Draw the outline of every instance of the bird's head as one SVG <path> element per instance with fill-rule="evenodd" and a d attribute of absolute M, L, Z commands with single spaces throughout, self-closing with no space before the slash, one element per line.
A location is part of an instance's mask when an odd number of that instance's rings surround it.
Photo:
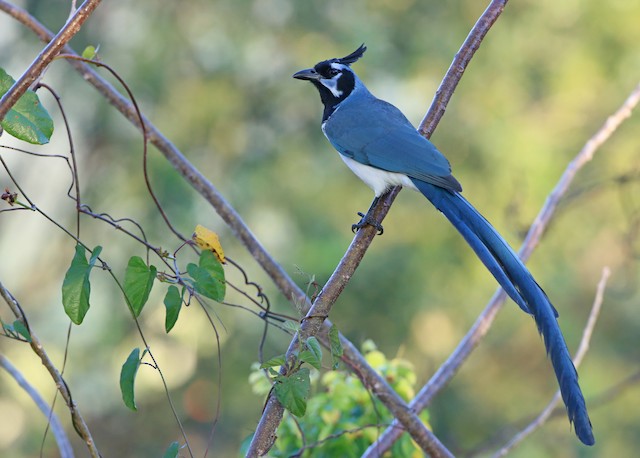
<path fill-rule="evenodd" d="M 302 70 L 294 74 L 293 78 L 310 81 L 318 89 L 322 101 L 325 107 L 334 107 L 348 97 L 356 87 L 358 80 L 350 65 L 362 57 L 367 48 L 363 43 L 359 48 L 347 56 L 340 58 L 335 58 L 319 62 L 312 68 Z"/>

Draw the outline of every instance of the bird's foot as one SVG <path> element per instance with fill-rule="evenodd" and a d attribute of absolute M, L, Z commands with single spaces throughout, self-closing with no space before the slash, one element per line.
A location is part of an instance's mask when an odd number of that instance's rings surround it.
<path fill-rule="evenodd" d="M 380 223 L 376 221 L 367 213 L 366 215 L 358 211 L 358 215 L 362 218 L 359 222 L 354 224 L 351 226 L 352 232 L 356 233 L 359 230 L 365 226 L 368 225 L 372 226 L 377 229 L 378 235 L 382 235 L 384 231 L 383 227 Z"/>

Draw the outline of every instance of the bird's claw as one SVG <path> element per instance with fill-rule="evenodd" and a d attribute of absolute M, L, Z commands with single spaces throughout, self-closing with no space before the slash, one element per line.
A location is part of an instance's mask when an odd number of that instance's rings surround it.
<path fill-rule="evenodd" d="M 384 231 L 383 227 L 380 223 L 376 221 L 367 213 L 366 215 L 360 212 L 356 213 L 362 218 L 358 223 L 353 224 L 351 227 L 352 232 L 355 233 L 362 228 L 367 225 L 373 226 L 378 231 L 377 235 L 382 235 Z"/>

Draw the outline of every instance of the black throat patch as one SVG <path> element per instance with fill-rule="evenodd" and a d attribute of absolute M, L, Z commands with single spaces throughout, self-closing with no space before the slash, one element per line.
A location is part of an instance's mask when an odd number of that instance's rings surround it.
<path fill-rule="evenodd" d="M 353 72 L 347 68 L 342 68 L 339 73 L 332 75 L 335 70 L 331 65 L 335 60 L 329 60 L 318 63 L 314 68 L 318 74 L 322 75 L 322 80 L 312 80 L 312 82 L 319 92 L 321 100 L 324 106 L 322 122 L 325 122 L 335 110 L 339 104 L 347 98 L 355 88 L 355 78 Z"/>

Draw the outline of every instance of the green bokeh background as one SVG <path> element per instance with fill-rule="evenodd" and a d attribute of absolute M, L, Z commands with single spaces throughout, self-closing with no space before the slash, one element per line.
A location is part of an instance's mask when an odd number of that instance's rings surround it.
<path fill-rule="evenodd" d="M 371 202 L 372 193 L 347 170 L 320 131 L 321 105 L 313 87 L 290 78 L 294 72 L 326 58 L 345 55 L 364 41 L 370 50 L 354 67 L 373 93 L 397 105 L 417 126 L 454 55 L 486 4 L 472 0 L 405 0 L 345 1 L 239 0 L 173 2 L 137 1 L 103 2 L 71 45 L 80 52 L 87 44 L 100 45 L 99 54 L 129 84 L 146 116 L 211 180 L 245 220 L 262 244 L 304 289 L 309 274 L 323 285 L 353 237 L 348 227 Z M 432 140 L 447 155 L 467 197 L 516 247 L 567 164 L 634 87 L 640 77 L 640 3 L 628 1 L 511 1 L 467 70 Z M 638 261 L 640 253 L 639 114 L 634 114 L 580 173 L 529 266 L 560 312 L 560 323 L 571 351 L 576 349 L 604 265 L 612 270 L 601 317 L 580 373 L 597 439 L 594 449 L 580 445 L 562 416 L 548 422 L 511 455 L 520 457 L 631 456 L 640 446 L 640 391 L 634 383 L 604 402 L 595 400 L 639 369 Z M 403 190 L 385 221 L 385 235 L 376 239 L 330 317 L 356 345 L 371 337 L 387 356 L 402 355 L 414 364 L 421 384 L 428 379 L 453 349 L 495 290 L 495 282 L 448 223 L 418 194 Z M 198 307 L 186 307 L 169 337 L 163 331 L 162 287 L 156 286 L 141 321 L 162 367 L 195 452 L 202 457 L 218 397 L 222 407 L 209 456 L 235 456 L 242 440 L 254 430 L 264 399 L 252 394 L 248 379 L 251 363 L 256 360 L 263 323 L 253 315 L 217 305 L 221 361 L 214 334 Z M 118 392 L 119 368 L 133 347 L 141 345 L 124 304 L 107 274 L 93 273 L 92 306 L 83 325 L 72 330 L 65 376 L 104 456 L 160 456 L 170 441 L 181 440 L 156 373 L 143 367 L 137 380 L 138 413 L 127 411 Z M 510 302 L 498 317 L 490 333 L 431 408 L 431 425 L 444 443 L 460 456 L 498 437 L 511 437 L 516 427 L 545 406 L 557 386 L 532 320 Z M 43 79 L 59 92 L 69 117 L 79 163 L 83 201 L 97 211 L 139 220 L 153 243 L 172 251 L 178 246 L 159 216 L 142 181 L 140 134 L 63 62 L 55 61 Z M 54 361 L 61 366 L 68 323 L 60 302 L 60 284 L 73 254 L 73 242 L 43 218 L 29 212 L 0 213 L 0 281 L 18 298 Z M 190 189 L 155 150 L 150 151 L 152 183 L 173 223 L 186 235 L 199 223 L 218 231 L 226 250 L 266 291 L 276 311 L 296 313 L 202 198 Z M 74 228 L 74 203 L 65 196 L 70 180 L 63 161 L 37 159 L 1 149 L 1 153 L 32 200 L 63 225 Z M 37 456 L 47 421 L 6 373 L 0 373 L 0 454 L 16 457 Z M 0 13 L 0 66 L 17 78 L 42 48 L 35 37 L 14 21 Z M 82 237 L 89 246 L 102 245 L 108 263 L 121 278 L 129 256 L 143 253 L 139 246 L 105 225 L 83 217 Z M 28 347 L 2 338 L 0 349 L 50 401 L 55 388 Z M 68 15 L 68 1 L 18 1 L 50 29 L 59 30 Z M 69 148 L 53 98 L 43 93 L 41 98 L 54 117 L 57 130 L 50 145 L 30 151 L 65 154 Z M 264 348 L 267 356 L 283 352 L 289 337 L 273 329 Z M 52 439 L 45 444 L 45 456 L 57 456 Z M 68 425 L 68 415 L 58 398 L 56 411 Z M 0 307 L 0 317 L 12 322 L 8 308 Z M 6 172 L 1 171 L 0 187 L 10 186 Z M 1 144 L 19 145 L 3 134 Z M 86 452 L 73 436 L 79 457 Z"/>

